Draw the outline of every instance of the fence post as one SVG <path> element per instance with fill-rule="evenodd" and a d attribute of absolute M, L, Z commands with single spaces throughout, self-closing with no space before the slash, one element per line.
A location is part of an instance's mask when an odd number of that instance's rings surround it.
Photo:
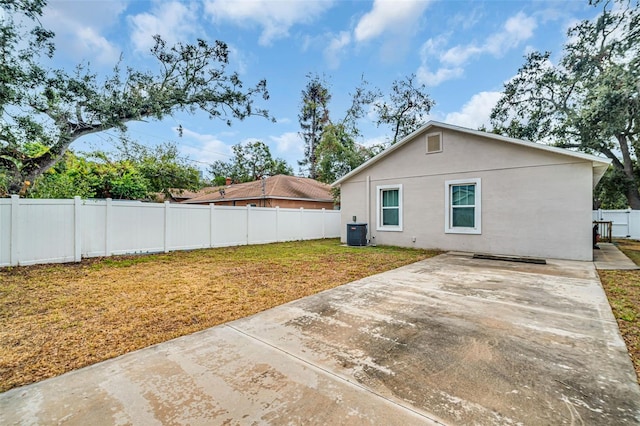
<path fill-rule="evenodd" d="M 247 211 L 247 217 L 246 215 L 247 220 L 246 225 L 246 243 L 248 246 L 250 241 L 250 237 L 251 213 L 251 205 L 247 203 L 246 207 Z"/>
<path fill-rule="evenodd" d="M 78 196 L 74 196 L 74 262 L 80 262 L 82 253 L 81 252 L 82 237 L 81 232 L 82 232 L 81 213 L 81 198 Z"/>
<path fill-rule="evenodd" d="M 325 233 L 325 223 L 326 217 L 325 212 L 325 208 L 322 208 L 322 238 L 324 239 L 326 238 Z"/>
<path fill-rule="evenodd" d="M 276 242 L 280 242 L 279 229 L 279 206 L 276 206 L 275 209 L 275 228 L 276 238 Z"/>
<path fill-rule="evenodd" d="M 300 207 L 299 224 L 299 239 L 300 241 L 304 240 L 303 234 L 303 222 L 304 208 L 302 207 Z"/>
<path fill-rule="evenodd" d="M 170 228 L 169 221 L 169 216 L 170 202 L 165 200 L 164 205 L 164 252 L 167 253 L 169 252 L 169 232 Z"/>
<path fill-rule="evenodd" d="M 214 203 L 209 203 L 210 209 L 210 242 L 209 246 L 210 248 L 214 247 L 214 236 L 215 238 L 214 231 L 214 223 L 215 207 Z"/>
<path fill-rule="evenodd" d="M 10 230 L 11 234 L 10 245 L 10 265 L 14 266 L 18 265 L 19 261 L 18 257 L 19 255 L 18 249 L 19 241 L 19 228 L 18 224 L 19 212 L 19 195 L 11 195 L 11 213 Z"/>
<path fill-rule="evenodd" d="M 111 226 L 112 218 L 112 201 L 111 197 L 106 199 L 105 210 L 105 256 L 112 256 L 111 249 L 111 236 L 112 230 Z"/>

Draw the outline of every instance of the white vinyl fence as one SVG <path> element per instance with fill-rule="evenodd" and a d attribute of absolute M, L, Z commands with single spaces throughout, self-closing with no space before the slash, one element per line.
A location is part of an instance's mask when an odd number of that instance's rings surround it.
<path fill-rule="evenodd" d="M 25 199 L 13 196 L 9 199 L 0 199 L 0 266 L 26 265 L 41 263 L 80 261 L 84 257 L 108 256 L 112 255 L 157 252 L 203 248 L 340 237 L 340 211 L 328 210 L 240 207 L 205 205 L 164 204 L 105 200 L 82 200 L 78 197 L 69 200 Z"/>
<path fill-rule="evenodd" d="M 640 239 L 640 210 L 634 210 L 629 209 L 625 210 L 593 210 L 593 220 L 602 221 L 612 221 L 612 236 L 615 238 L 625 238 Z"/>

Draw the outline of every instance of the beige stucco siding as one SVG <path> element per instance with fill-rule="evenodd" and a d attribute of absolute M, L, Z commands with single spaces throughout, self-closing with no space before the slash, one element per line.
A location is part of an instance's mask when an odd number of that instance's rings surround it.
<path fill-rule="evenodd" d="M 379 244 L 512 255 L 585 260 L 592 260 L 591 227 L 592 165 L 590 161 L 443 129 L 443 149 L 442 153 L 426 154 L 424 137 L 418 137 L 341 185 L 341 196 L 343 224 L 349 223 L 355 214 L 359 222 L 369 222 L 371 243 Z M 445 181 L 458 179 L 480 179 L 481 191 L 481 235 L 445 233 Z M 399 232 L 376 231 L 376 198 L 378 185 L 402 184 L 402 208 L 403 230 Z M 369 179 L 369 205 L 367 208 L 367 175 Z M 343 240 L 346 240 L 346 226 L 343 226 Z"/>

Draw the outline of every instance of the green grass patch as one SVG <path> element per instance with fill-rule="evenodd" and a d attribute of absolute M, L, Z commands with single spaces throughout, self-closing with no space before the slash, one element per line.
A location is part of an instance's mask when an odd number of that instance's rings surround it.
<path fill-rule="evenodd" d="M 626 344 L 637 375 L 640 381 L 640 271 L 614 271 L 600 270 L 599 274 L 614 315 L 617 321 L 623 338 Z M 619 240 L 615 242 L 620 250 L 639 266 L 640 264 L 640 242 L 633 240 Z"/>
<path fill-rule="evenodd" d="M 256 313 L 269 308 L 368 276 L 433 256 L 439 252 L 392 247 L 345 247 L 336 239 L 327 239 L 154 254 L 91 259 L 74 264 L 16 267 L 0 269 L 0 392 L 57 375 L 138 349 Z"/>

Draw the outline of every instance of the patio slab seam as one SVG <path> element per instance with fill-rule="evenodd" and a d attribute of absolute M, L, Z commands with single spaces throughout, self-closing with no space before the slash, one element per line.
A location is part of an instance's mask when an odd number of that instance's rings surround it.
<path fill-rule="evenodd" d="M 349 385 L 383 400 L 397 407 L 436 424 L 445 426 L 447 424 L 432 416 L 396 401 L 378 393 L 371 389 L 351 380 L 347 377 L 340 375 L 306 359 L 292 353 L 254 335 L 232 325 L 226 323 L 225 327 L 229 328 L 238 333 L 244 336 L 268 347 L 284 354 L 312 368 Z"/>

